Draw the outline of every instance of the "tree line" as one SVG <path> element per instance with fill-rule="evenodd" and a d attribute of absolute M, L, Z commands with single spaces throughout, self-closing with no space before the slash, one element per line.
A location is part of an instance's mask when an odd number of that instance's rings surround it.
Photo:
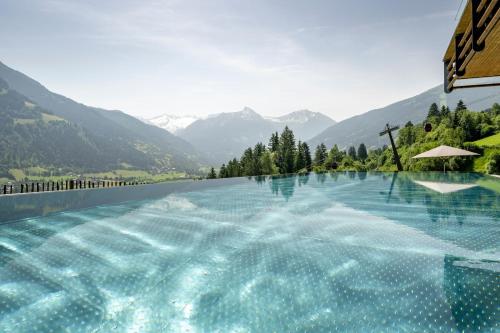
<path fill-rule="evenodd" d="M 252 176 L 282 174 L 297 173 L 304 173 L 312 171 L 318 172 L 338 168 L 346 158 L 351 162 L 358 161 L 362 164 L 368 157 L 368 152 L 366 146 L 362 143 L 358 148 L 350 147 L 347 152 L 341 151 L 336 145 L 329 150 L 323 143 L 317 146 L 313 154 L 311 153 L 309 145 L 305 142 L 300 141 L 296 142 L 294 132 L 286 126 L 281 133 L 276 132 L 272 133 L 267 146 L 260 142 L 253 147 L 247 148 L 239 160 L 235 158 L 225 163 L 219 168 L 218 174 L 213 166 L 208 174 L 208 178 L 223 178 L 245 176 Z"/>
<path fill-rule="evenodd" d="M 365 171 L 375 170 L 382 171 L 395 171 L 393 151 L 386 146 L 381 148 L 371 147 L 369 150 L 363 142 L 357 147 L 351 146 L 346 149 L 340 149 L 336 144 L 329 149 L 322 143 L 318 145 L 312 154 L 309 146 L 306 142 L 296 141 L 293 131 L 286 127 L 281 133 L 273 132 L 266 147 L 262 142 L 246 149 L 240 159 L 235 158 L 222 165 L 217 172 L 215 168 L 211 168 L 207 178 L 219 178 L 297 173 L 303 173 L 312 171 L 319 172 L 333 170 L 342 170 Z M 466 105 L 460 100 L 452 112 L 449 107 L 444 106 L 440 108 L 436 103 L 431 104 L 426 118 L 422 123 L 415 125 L 411 122 L 407 122 L 405 126 L 399 130 L 397 141 L 397 147 L 404 170 L 417 171 L 442 170 L 442 161 L 436 159 L 412 160 L 411 157 L 442 144 L 459 147 L 486 154 L 486 171 L 493 173 L 500 173 L 500 147 L 494 147 L 486 151 L 480 147 L 475 146 L 472 142 L 494 134 L 500 132 L 500 105 L 496 103 L 489 109 L 481 112 L 475 112 L 468 110 Z M 471 160 L 458 157 L 451 159 L 447 168 L 453 170 L 470 171 L 473 167 Z"/>

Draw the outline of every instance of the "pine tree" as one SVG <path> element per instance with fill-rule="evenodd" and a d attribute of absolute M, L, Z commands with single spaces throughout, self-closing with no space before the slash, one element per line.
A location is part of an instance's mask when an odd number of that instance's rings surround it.
<path fill-rule="evenodd" d="M 284 174 L 294 172 L 295 162 L 296 147 L 295 146 L 295 140 L 293 132 L 286 126 L 281 135 L 279 141 L 279 147 L 277 153 L 277 162 L 280 173 Z"/>
<path fill-rule="evenodd" d="M 459 111 L 463 111 L 467 110 L 467 107 L 463 101 L 464 100 L 459 100 L 459 102 L 458 102 L 456 107 L 455 112 Z"/>
<path fill-rule="evenodd" d="M 222 164 L 222 165 L 219 171 L 219 178 L 226 178 L 228 177 L 227 172 L 227 170 L 225 164 Z"/>
<path fill-rule="evenodd" d="M 272 133 L 269 143 L 268 147 L 271 152 L 277 152 L 279 148 L 279 137 L 278 132 L 274 132 L 276 133 Z"/>
<path fill-rule="evenodd" d="M 360 160 L 364 162 L 367 158 L 368 157 L 368 153 L 366 147 L 364 143 L 361 143 L 358 148 L 357 152 L 357 156 Z"/>
<path fill-rule="evenodd" d="M 356 154 L 356 150 L 354 146 L 350 146 L 348 150 L 347 155 L 353 159 L 354 160 L 358 159 L 357 158 Z"/>
<path fill-rule="evenodd" d="M 303 154 L 304 154 L 305 166 L 309 172 L 310 171 L 312 170 L 312 160 L 310 150 L 308 144 L 305 142 L 303 142 L 302 145 Z"/>
<path fill-rule="evenodd" d="M 404 146 L 411 145 L 415 142 L 416 138 L 416 132 L 413 123 L 409 120 L 404 127 L 399 131 L 398 136 L 397 142 L 398 146 Z"/>
<path fill-rule="evenodd" d="M 275 174 L 277 173 L 277 169 L 275 165 L 274 164 L 272 154 L 269 150 L 266 150 L 262 155 L 261 159 L 262 173 L 264 175 L 270 175 Z"/>
<path fill-rule="evenodd" d="M 297 147 L 297 152 L 295 160 L 295 170 L 296 172 L 301 170 L 305 168 L 306 166 L 306 158 L 304 152 L 304 148 L 301 142 L 302 141 L 299 141 Z"/>
<path fill-rule="evenodd" d="M 337 145 L 335 144 L 330 150 L 326 159 L 325 163 L 325 167 L 329 169 L 336 168 L 339 164 L 343 157 L 343 153 L 339 150 Z"/>
<path fill-rule="evenodd" d="M 254 175 L 262 175 L 262 163 L 261 158 L 266 149 L 264 145 L 265 144 L 259 143 L 254 147 L 253 154 L 253 167 Z"/>
<path fill-rule="evenodd" d="M 214 168 L 212 167 L 207 177 L 209 179 L 216 179 L 217 177 L 217 175 Z"/>
<path fill-rule="evenodd" d="M 316 148 L 314 160 L 314 165 L 317 166 L 323 166 L 325 162 L 327 155 L 327 149 L 323 142 L 316 147 Z"/>
<path fill-rule="evenodd" d="M 440 112 L 437 104 L 436 103 L 432 103 L 430 107 L 428 112 L 427 119 L 433 118 L 439 118 L 440 116 Z"/>
<path fill-rule="evenodd" d="M 241 159 L 241 163 L 242 175 L 245 176 L 251 176 L 255 175 L 254 164 L 253 152 L 252 148 L 247 148 L 244 152 L 244 153 Z"/>
<path fill-rule="evenodd" d="M 228 162 L 227 171 L 228 178 L 229 177 L 238 177 L 242 175 L 241 172 L 240 164 L 236 158 L 232 159 L 234 160 Z"/>
<path fill-rule="evenodd" d="M 443 105 L 441 108 L 440 117 L 444 119 L 445 118 L 449 117 L 451 112 L 450 113 L 450 109 L 446 106 Z"/>

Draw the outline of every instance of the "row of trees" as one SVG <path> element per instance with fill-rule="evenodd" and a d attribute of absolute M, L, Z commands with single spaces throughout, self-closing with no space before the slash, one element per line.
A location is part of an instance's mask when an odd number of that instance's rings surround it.
<path fill-rule="evenodd" d="M 217 178 L 294 173 L 313 171 L 325 171 L 334 169 L 364 171 L 372 170 L 389 171 L 395 170 L 393 151 L 387 147 L 368 149 L 362 142 L 357 148 L 352 146 L 342 151 L 336 144 L 329 149 L 322 143 L 316 147 L 312 158 L 308 144 L 300 141 L 296 144 L 293 132 L 286 126 L 281 134 L 273 133 L 267 146 L 259 142 L 254 148 L 248 148 L 240 159 L 234 159 L 221 166 L 218 175 L 213 167 L 209 174 L 209 178 Z M 399 131 L 397 141 L 398 150 L 404 169 L 413 171 L 442 170 L 442 161 L 435 159 L 412 160 L 411 157 L 442 144 L 457 147 L 464 147 L 482 154 L 484 151 L 470 143 L 493 134 L 500 132 L 500 105 L 494 104 L 491 109 L 480 112 L 469 111 L 463 102 L 459 101 L 454 111 L 444 106 L 440 108 L 434 102 L 430 107 L 426 119 L 420 124 L 415 125 L 410 121 Z M 487 152 L 488 156 L 487 167 L 489 172 L 494 173 L 500 172 L 500 148 L 496 147 Z M 452 158 L 446 168 L 453 170 L 472 170 L 472 164 L 470 159 Z M 426 132 L 425 127 L 432 129 Z"/>
<path fill-rule="evenodd" d="M 305 142 L 299 141 L 296 143 L 293 131 L 286 127 L 280 135 L 278 132 L 272 133 L 271 137 L 267 146 L 262 143 L 258 143 L 253 147 L 247 148 L 239 160 L 235 158 L 227 163 L 221 166 L 218 173 L 212 167 L 207 178 L 223 178 L 243 176 L 250 176 L 280 174 L 297 173 L 302 173 L 312 171 L 323 171 L 329 169 L 337 169 L 343 160 L 347 157 L 352 164 L 355 161 L 364 162 L 368 157 L 368 152 L 366 147 L 363 143 L 357 149 L 354 147 L 350 147 L 347 152 L 341 151 L 336 145 L 329 150 L 323 143 L 317 146 L 314 153 L 314 158 L 312 158 L 309 145 Z"/>

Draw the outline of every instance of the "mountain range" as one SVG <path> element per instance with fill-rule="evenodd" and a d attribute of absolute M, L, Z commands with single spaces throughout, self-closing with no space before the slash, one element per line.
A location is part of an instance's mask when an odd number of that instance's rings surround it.
<path fill-rule="evenodd" d="M 23 74 L 8 67 L 0 62 L 0 77 L 3 83 L 3 97 L 0 101 L 0 113 L 10 118 L 12 135 L 9 142 L 3 141 L 2 154 L 5 158 L 0 168 L 4 170 L 15 167 L 19 168 L 42 165 L 48 167 L 69 167 L 78 170 L 104 171 L 119 168 L 132 168 L 146 170 L 164 171 L 174 169 L 179 169 L 194 172 L 207 163 L 202 154 L 186 141 L 162 129 L 145 123 L 123 112 L 90 107 L 50 91 L 36 81 Z M 47 136 L 54 135 L 51 144 L 36 144 L 42 133 Z M 44 159 L 26 160 L 25 156 L 51 156 L 57 153 L 58 159 Z M 72 128 L 54 132 L 51 128 L 63 122 Z M 68 151 L 67 136 L 72 136 L 72 149 Z M 33 115 L 29 115 L 26 105 L 31 106 Z M 32 137 L 26 138 L 25 133 L 32 133 Z M 50 118 L 60 121 L 43 121 Z"/>
<path fill-rule="evenodd" d="M 246 107 L 239 112 L 221 113 L 197 120 L 185 128 L 178 130 L 176 134 L 202 151 L 208 154 L 212 163 L 221 164 L 235 157 L 239 158 L 246 148 L 260 142 L 267 144 L 272 132 L 281 132 L 286 125 L 293 130 L 297 139 L 304 141 L 319 133 L 331 125 L 335 124 L 334 120 L 320 113 L 304 110 L 293 112 L 283 116 L 274 118 L 262 116 L 250 108 Z"/>
<path fill-rule="evenodd" d="M 490 107 L 494 102 L 500 102 L 500 89 L 494 88 L 459 89 L 448 95 L 443 93 L 441 87 L 435 87 L 418 95 L 395 103 L 342 121 L 338 123 L 323 114 L 306 110 L 297 111 L 278 117 L 263 117 L 249 107 L 237 112 L 215 114 L 207 117 L 166 115 L 142 121 L 123 112 L 90 107 L 50 91 L 38 82 L 0 62 L 0 176 L 8 174 L 10 169 L 38 166 L 68 170 L 72 172 L 89 171 L 104 171 L 123 168 L 157 171 L 180 170 L 196 173 L 204 166 L 212 165 L 216 166 L 242 154 L 245 149 L 259 142 L 267 143 L 271 134 L 288 126 L 294 131 L 297 140 L 307 141 L 313 150 L 316 145 L 322 142 L 330 147 L 336 144 L 342 149 L 364 143 L 369 147 L 377 147 L 388 143 L 388 138 L 377 135 L 387 123 L 394 125 L 403 125 L 409 121 L 419 123 L 426 117 L 430 104 L 434 102 L 453 108 L 461 98 L 470 109 L 479 111 Z"/>

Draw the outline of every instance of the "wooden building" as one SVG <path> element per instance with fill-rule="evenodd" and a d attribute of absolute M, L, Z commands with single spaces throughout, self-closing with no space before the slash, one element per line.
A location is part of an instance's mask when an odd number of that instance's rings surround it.
<path fill-rule="evenodd" d="M 468 0 L 465 8 L 447 49 L 444 58 L 444 90 L 448 93 L 454 89 L 472 87 L 500 85 L 500 0 Z"/>

